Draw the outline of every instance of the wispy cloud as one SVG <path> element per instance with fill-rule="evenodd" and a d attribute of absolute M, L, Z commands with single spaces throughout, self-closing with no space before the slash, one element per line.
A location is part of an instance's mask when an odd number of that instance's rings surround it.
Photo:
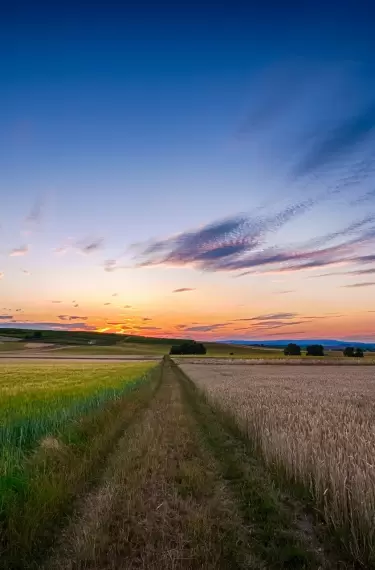
<path fill-rule="evenodd" d="M 0 278 L 1 280 L 4 276 L 4 273 L 2 272 L 0 272 Z"/>
<path fill-rule="evenodd" d="M 356 270 L 348 272 L 346 273 L 349 275 L 357 276 L 370 275 L 375 274 L 375 268 L 371 268 L 369 269 Z"/>
<path fill-rule="evenodd" d="M 285 247 L 267 247 L 267 237 L 281 227 L 311 207 L 314 201 L 306 201 L 294 205 L 272 216 L 264 217 L 235 217 L 208 225 L 198 230 L 184 233 L 163 240 L 150 243 L 141 250 L 138 259 L 138 267 L 156 265 L 192 266 L 197 269 L 208 271 L 242 272 L 236 276 L 252 274 L 295 272 L 332 266 L 344 263 L 369 263 L 375 256 L 360 254 L 363 248 L 371 246 L 375 243 L 375 215 L 369 215 L 340 229 L 310 240 Z"/>
<path fill-rule="evenodd" d="M 104 303 L 105 306 L 111 305 L 111 303 L 109 302 Z"/>
<path fill-rule="evenodd" d="M 218 329 L 225 328 L 229 323 L 217 323 L 213 324 L 205 325 L 200 325 L 184 327 L 184 332 L 209 332 L 214 331 Z"/>
<path fill-rule="evenodd" d="M 358 283 L 350 284 L 342 286 L 342 287 L 347 288 L 361 288 L 366 287 L 375 286 L 375 282 L 360 282 Z"/>
<path fill-rule="evenodd" d="M 22 273 L 24 273 L 24 274 L 29 276 L 30 274 L 31 276 L 31 272 L 29 270 L 23 269 L 22 268 Z"/>
<path fill-rule="evenodd" d="M 160 241 L 155 241 L 140 250 L 138 266 L 159 265 L 163 264 L 174 265 L 192 265 L 199 269 L 212 270 L 232 270 L 247 266 L 245 262 L 246 255 L 260 248 L 266 240 L 266 236 L 275 232 L 296 217 L 308 211 L 315 205 L 316 201 L 309 199 L 289 206 L 275 214 L 266 216 L 237 216 L 210 224 L 200 229 L 179 234 Z"/>
<path fill-rule="evenodd" d="M 59 304 L 63 302 L 60 300 L 52 300 L 51 302 L 55 304 Z"/>
<path fill-rule="evenodd" d="M 32 227 L 41 223 L 43 214 L 44 200 L 41 198 L 37 198 L 25 219 L 25 224 Z"/>
<path fill-rule="evenodd" d="M 196 290 L 193 288 L 189 288 L 183 287 L 185 288 L 179 288 L 172 291 L 174 293 L 179 293 L 192 291 Z"/>
<path fill-rule="evenodd" d="M 371 201 L 374 197 L 375 199 L 375 189 L 370 191 L 369 191 L 362 195 L 358 197 L 351 201 L 351 205 L 356 205 L 365 203 Z"/>
<path fill-rule="evenodd" d="M 0 320 L 6 320 L 13 319 L 13 315 L 0 315 Z"/>
<path fill-rule="evenodd" d="M 289 110 L 295 100 L 304 89 L 306 81 L 298 67 L 290 62 L 288 66 L 284 63 L 278 70 L 274 67 L 266 72 L 262 79 L 258 83 L 255 95 L 255 99 L 252 103 L 251 110 L 238 129 L 238 134 L 240 137 L 254 136 L 254 133 L 264 130 L 273 125 Z"/>
<path fill-rule="evenodd" d="M 265 314 L 247 318 L 243 318 L 235 319 L 236 323 L 238 321 L 274 321 L 278 320 L 291 319 L 295 318 L 298 314 L 293 312 L 278 312 L 280 313 L 275 313 Z"/>
<path fill-rule="evenodd" d="M 108 272 L 110 272 L 115 271 L 117 264 L 116 260 L 112 259 L 107 259 L 109 260 L 104 261 L 104 270 Z"/>
<path fill-rule="evenodd" d="M 85 321 L 89 318 L 86 316 L 67 315 L 58 315 L 58 317 L 60 320 L 69 321 L 76 321 L 78 320 Z"/>
<path fill-rule="evenodd" d="M 53 252 L 61 255 L 67 253 L 69 250 L 74 248 L 74 239 L 73 237 L 69 237 L 62 246 L 60 246 L 54 249 Z"/>
<path fill-rule="evenodd" d="M 22 256 L 26 255 L 29 251 L 29 246 L 27 245 L 23 245 L 19 247 L 12 249 L 9 254 L 11 256 Z"/>
<path fill-rule="evenodd" d="M 375 274 L 375 268 L 370 268 L 366 269 L 359 269 L 347 271 L 337 271 L 326 273 L 310 276 L 312 278 L 317 278 L 335 276 L 359 276 Z M 359 257 L 357 261 L 361 262 L 362 257 Z M 362 261 L 362 263 L 363 263 L 367 261 Z M 370 261 L 367 262 L 371 262 L 371 259 Z"/>
<path fill-rule="evenodd" d="M 123 308 L 125 309 L 129 309 L 133 307 L 130 305 L 124 305 Z"/>
<path fill-rule="evenodd" d="M 305 319 L 312 320 L 321 320 L 321 319 L 325 320 L 329 318 L 339 318 L 344 316 L 346 315 L 340 314 L 333 314 L 327 313 L 323 315 L 313 316 L 315 315 L 311 316 L 309 315 L 304 317 Z"/>
<path fill-rule="evenodd" d="M 285 334 L 281 331 L 279 332 L 267 332 L 266 336 L 267 338 L 270 337 L 281 336 Z M 305 334 L 308 332 L 305 330 L 294 330 L 289 332 L 291 333 L 289 334 L 293 334 L 293 336 L 297 334 Z M 249 335 L 252 337 L 254 337 L 254 335 Z M 282 340 L 281 338 L 280 340 Z M 259 339 L 259 336 L 258 337 Z"/>
<path fill-rule="evenodd" d="M 78 250 L 85 254 L 90 254 L 98 250 L 103 246 L 103 242 L 104 242 L 103 238 L 97 238 L 93 239 L 87 239 L 77 243 L 76 246 Z"/>
<path fill-rule="evenodd" d="M 293 327 L 298 325 L 305 324 L 311 322 L 309 319 L 303 318 L 296 321 L 281 321 L 277 320 L 271 321 L 260 322 L 249 325 L 251 326 L 246 326 L 238 327 L 233 330 L 237 331 L 241 331 L 251 333 L 267 333 L 267 331 L 275 329 L 283 329 L 286 327 Z"/>
<path fill-rule="evenodd" d="M 359 113 L 344 119 L 330 131 L 325 128 L 320 137 L 317 137 L 312 146 L 299 161 L 294 169 L 294 177 L 299 177 L 318 172 L 328 167 L 337 160 L 341 159 L 354 150 L 356 146 L 365 141 L 373 132 L 375 124 L 375 105 L 372 103 Z"/>
<path fill-rule="evenodd" d="M 62 246 L 55 248 L 53 251 L 58 254 L 63 254 L 67 252 L 69 248 L 66 246 Z"/>
<path fill-rule="evenodd" d="M 241 264 L 251 269 L 241 274 L 241 276 L 252 274 L 272 273 L 295 272 L 326 267 L 335 266 L 343 264 L 355 264 L 370 263 L 375 260 L 375 255 L 360 255 L 360 251 L 365 247 L 371 246 L 375 241 L 375 223 L 368 217 L 366 227 L 358 227 L 357 235 L 341 242 L 340 244 L 321 248 L 311 248 L 311 241 L 304 244 L 300 244 L 292 248 L 282 250 L 273 248 L 249 256 L 241 260 Z M 345 234 L 344 231 L 336 232 L 343 238 Z M 332 240 L 332 234 L 328 234 L 328 241 Z M 349 229 L 349 235 L 354 224 Z M 320 239 L 324 243 L 324 236 Z M 263 272 L 259 273 L 259 269 L 263 269 Z M 275 270 L 271 266 L 276 266 Z"/>
<path fill-rule="evenodd" d="M 15 325 L 19 328 L 42 330 L 76 330 L 91 331 L 95 331 L 98 329 L 94 326 L 81 321 L 77 322 L 68 323 L 56 322 L 48 322 L 40 321 L 42 322 L 28 321 L 20 321 L 13 319 L 6 322 L 2 323 L 2 326 L 9 328 L 10 327 L 14 327 Z"/>

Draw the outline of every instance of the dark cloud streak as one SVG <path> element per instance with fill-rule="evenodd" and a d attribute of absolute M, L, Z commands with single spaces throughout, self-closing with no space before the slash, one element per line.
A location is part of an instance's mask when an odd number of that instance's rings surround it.
<path fill-rule="evenodd" d="M 356 283 L 342 286 L 342 287 L 347 288 L 361 288 L 366 287 L 375 286 L 375 282 L 358 282 L 360 283 Z"/>

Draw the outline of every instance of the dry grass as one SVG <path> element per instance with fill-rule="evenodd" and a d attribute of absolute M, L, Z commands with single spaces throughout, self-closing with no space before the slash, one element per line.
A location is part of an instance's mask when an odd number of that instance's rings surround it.
<path fill-rule="evenodd" d="M 293 480 L 302 483 L 307 487 L 325 519 L 335 531 L 355 559 L 364 564 L 375 564 L 375 533 L 374 529 L 375 511 L 375 369 L 371 367 L 295 367 L 224 365 L 206 363 L 194 364 L 185 362 L 180 366 L 207 394 L 211 400 L 236 417 L 238 424 L 261 451 L 268 463 Z"/>

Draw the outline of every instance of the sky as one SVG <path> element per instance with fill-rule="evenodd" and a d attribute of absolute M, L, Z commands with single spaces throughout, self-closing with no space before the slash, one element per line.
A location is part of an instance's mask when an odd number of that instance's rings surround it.
<path fill-rule="evenodd" d="M 336 4 L 317 2 L 225 2 L 211 8 L 206 3 L 130 3 L 6 2 L 0 24 L 0 326 L 103 331 L 208 340 L 237 339 L 328 338 L 375 341 L 375 38 L 373 31 L 375 8 L 366 0 Z"/>

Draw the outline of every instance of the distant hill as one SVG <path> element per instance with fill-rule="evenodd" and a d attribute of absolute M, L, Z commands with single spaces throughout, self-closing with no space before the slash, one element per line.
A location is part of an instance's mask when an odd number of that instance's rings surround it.
<path fill-rule="evenodd" d="M 177 344 L 187 339 L 160 338 L 135 335 L 122 335 L 115 333 L 104 333 L 89 331 L 50 330 L 24 329 L 0 327 L 0 335 L 3 341 L 11 339 L 16 340 L 46 342 L 50 343 L 79 345 L 91 343 L 101 345 L 113 345 L 120 342 L 125 343 L 151 343 L 161 345 Z"/>
<path fill-rule="evenodd" d="M 336 349 L 338 350 L 350 345 L 356 347 L 369 350 L 375 350 L 375 343 L 360 342 L 349 340 L 321 339 L 281 339 L 277 340 L 250 340 L 225 340 L 223 342 L 235 345 L 257 346 L 274 347 L 283 347 L 290 343 L 295 343 L 303 347 L 312 344 L 320 344 L 329 349 Z"/>

